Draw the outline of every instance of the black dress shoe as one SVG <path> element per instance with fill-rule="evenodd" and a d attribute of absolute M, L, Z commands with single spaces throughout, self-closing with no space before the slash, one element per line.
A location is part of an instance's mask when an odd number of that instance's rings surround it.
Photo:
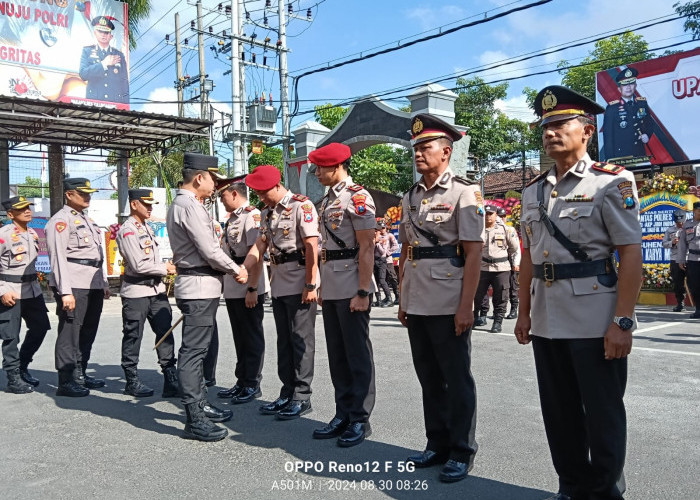
<path fill-rule="evenodd" d="M 487 321 L 485 317 L 481 316 L 476 318 L 475 317 L 474 326 L 483 326 L 487 324 Z"/>
<path fill-rule="evenodd" d="M 416 468 L 425 468 L 440 464 L 444 464 L 449 458 L 447 453 L 439 453 L 432 450 L 426 450 L 416 455 L 409 456 L 406 462 L 412 462 Z"/>
<path fill-rule="evenodd" d="M 262 395 L 261 391 L 259 387 L 244 387 L 237 395 L 232 398 L 231 404 L 242 404 L 250 402 L 258 398 Z"/>
<path fill-rule="evenodd" d="M 355 422 L 350 424 L 337 441 L 338 446 L 343 447 L 351 447 L 362 443 L 366 437 L 369 437 L 372 433 L 371 425 L 367 422 Z"/>
<path fill-rule="evenodd" d="M 19 373 L 22 380 L 27 383 L 35 387 L 37 387 L 40 383 L 40 381 L 32 376 L 28 371 L 29 370 L 25 367 L 20 367 L 20 369 Z"/>
<path fill-rule="evenodd" d="M 499 320 L 494 320 L 494 322 L 490 331 L 492 333 L 498 333 L 502 332 L 502 322 Z"/>
<path fill-rule="evenodd" d="M 100 388 L 105 386 L 105 380 L 96 378 L 88 375 L 84 373 L 85 386 L 89 389 L 93 389 Z"/>
<path fill-rule="evenodd" d="M 206 401 L 202 408 L 204 414 L 210 421 L 215 422 L 223 422 L 227 421 L 231 419 L 233 414 L 231 410 L 222 410 L 207 402 Z"/>
<path fill-rule="evenodd" d="M 450 459 L 447 462 L 439 474 L 439 481 L 450 483 L 459 481 L 467 477 L 468 473 L 471 468 L 465 463 Z"/>
<path fill-rule="evenodd" d="M 340 435 L 344 433 L 349 424 L 349 420 L 336 417 L 334 417 L 325 427 L 313 430 L 313 439 L 327 439 L 339 437 Z"/>
<path fill-rule="evenodd" d="M 205 378 L 205 383 L 206 387 L 211 387 L 216 385 L 216 380 L 215 378 L 210 380 L 206 379 Z"/>
<path fill-rule="evenodd" d="M 678 304 L 671 310 L 674 312 L 679 312 L 683 311 L 684 307 L 682 304 Z"/>
<path fill-rule="evenodd" d="M 259 409 L 260 413 L 267 415 L 272 415 L 277 414 L 277 412 L 289 404 L 291 400 L 290 398 L 280 397 L 274 401 L 261 406 Z"/>
<path fill-rule="evenodd" d="M 279 410 L 276 414 L 277 419 L 284 420 L 292 420 L 297 418 L 308 413 L 312 411 L 310 400 L 293 400 L 283 408 Z"/>
<path fill-rule="evenodd" d="M 223 389 L 218 391 L 217 396 L 219 398 L 226 399 L 236 397 L 244 388 L 236 383 L 234 386 L 229 389 Z"/>

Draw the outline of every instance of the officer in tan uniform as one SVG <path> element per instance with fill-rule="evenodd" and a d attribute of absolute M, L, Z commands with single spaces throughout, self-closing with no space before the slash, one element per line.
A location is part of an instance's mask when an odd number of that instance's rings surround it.
<path fill-rule="evenodd" d="M 555 167 L 535 178 L 523 192 L 521 228 L 523 245 L 520 276 L 520 309 L 514 333 L 521 344 L 532 342 L 544 422 L 551 454 L 559 480 L 557 499 L 621 499 L 625 489 L 623 471 L 626 443 L 626 418 L 623 400 L 627 375 L 627 357 L 631 350 L 635 305 L 642 279 L 641 233 L 638 198 L 633 174 L 616 165 L 593 162 L 586 152 L 588 142 L 596 131 L 592 116 L 604 112 L 601 106 L 565 87 L 551 86 L 540 91 L 535 100 L 535 111 L 540 118 L 544 150 L 555 162 Z M 619 254 L 619 272 L 615 272 L 614 251 Z"/>
<path fill-rule="evenodd" d="M 127 382 L 124 393 L 137 397 L 153 396 L 154 390 L 139 381 L 137 368 L 144 326 L 147 319 L 156 336 L 156 344 L 170 328 L 172 321 L 172 311 L 166 293 L 166 289 L 162 279 L 166 274 L 175 274 L 175 266 L 170 262 L 165 263 L 161 261 L 155 235 L 146 221 L 150 218 L 153 204 L 158 203 L 153 197 L 153 192 L 149 189 L 130 189 L 128 193 L 130 205 L 130 216 L 121 226 L 118 232 L 116 241 L 124 262 L 124 271 L 120 293 L 122 304 L 123 333 L 122 344 L 122 367 Z M 169 335 L 156 349 L 159 364 L 164 375 L 163 397 L 173 397 L 179 394 L 173 336 Z"/>
<path fill-rule="evenodd" d="M 354 446 L 363 442 L 372 432 L 369 420 L 375 401 L 375 374 L 372 345 L 369 337 L 370 293 L 374 292 L 372 273 L 374 262 L 375 210 L 373 198 L 362 186 L 355 184 L 349 174 L 351 151 L 346 144 L 332 143 L 309 153 L 309 159 L 316 167 L 315 174 L 321 184 L 330 188 L 323 199 L 321 207 L 321 232 L 323 239 L 321 254 L 321 286 L 317 300 L 322 307 L 331 378 L 335 391 L 336 414 L 325 427 L 314 430 L 313 437 L 317 439 L 337 438 L 337 444 L 342 447 Z"/>
<path fill-rule="evenodd" d="M 91 193 L 98 191 L 90 187 L 89 179 L 82 178 L 66 178 L 64 182 L 66 205 L 50 218 L 46 226 L 47 245 L 52 273 L 49 282 L 55 296 L 59 321 L 55 352 L 55 362 L 59 380 L 56 395 L 74 397 L 87 396 L 90 389 L 103 387 L 106 381 L 86 375 L 86 370 L 98 328 L 104 300 L 110 296 L 107 279 L 103 269 L 104 253 L 102 232 L 95 222 L 83 212 L 90 205 Z"/>
<path fill-rule="evenodd" d="M 240 283 L 247 281 L 247 273 L 244 267 L 237 264 L 221 249 L 212 219 L 200 199 L 210 198 L 215 190 L 216 180 L 222 178 L 218 173 L 218 157 L 185 152 L 183 163 L 183 183 L 169 209 L 167 216 L 167 228 L 177 275 L 175 286 L 176 304 L 183 314 L 182 343 L 179 351 L 178 372 L 180 391 L 187 415 L 187 421 L 184 433 L 187 438 L 205 441 L 218 441 L 227 435 L 226 429 L 217 426 L 212 422 L 225 422 L 233 416 L 231 410 L 221 410 L 207 402 L 203 366 L 215 327 L 216 314 L 222 290 L 224 274 L 233 274 Z"/>
<path fill-rule="evenodd" d="M 679 241 L 678 254 L 678 263 L 681 269 L 686 272 L 687 282 L 689 290 L 696 308 L 695 312 L 690 316 L 691 320 L 700 318 L 700 305 L 698 302 L 700 299 L 700 201 L 693 204 L 693 219 L 685 222 L 683 226 Z"/>
<path fill-rule="evenodd" d="M 28 365 L 41 345 L 50 326 L 45 303 L 37 278 L 35 266 L 38 253 L 38 234 L 27 225 L 32 219 L 31 203 L 22 196 L 16 196 L 3 201 L 2 205 L 12 223 L 0 227 L 0 337 L 2 344 L 3 367 L 8 377 L 7 392 L 18 394 L 31 393 L 34 387 L 39 385 L 39 381 L 28 372 Z M 22 318 L 27 326 L 27 333 L 20 349 L 18 349 Z"/>
<path fill-rule="evenodd" d="M 479 316 L 475 319 L 475 326 L 481 326 L 486 324 L 487 307 L 485 311 L 482 304 L 487 296 L 489 285 L 493 288 L 494 319 L 491 332 L 497 333 L 502 331 L 502 322 L 507 309 L 511 266 L 510 259 L 514 257 L 519 249 L 519 243 L 513 232 L 502 221 L 497 218 L 497 207 L 488 204 L 485 208 L 486 215 L 485 220 L 485 243 L 482 249 L 480 278 L 475 297 L 475 316 Z M 481 314 L 476 313 L 481 309 Z"/>
<path fill-rule="evenodd" d="M 438 477 L 444 482 L 454 482 L 465 478 L 472 466 L 477 449 L 475 440 L 476 408 L 475 384 L 470 369 L 474 298 L 478 281 L 484 230 L 482 198 L 477 186 L 455 175 L 449 165 L 453 142 L 461 139 L 462 134 L 451 125 L 430 114 L 417 114 L 412 121 L 412 140 L 416 170 L 422 176 L 403 198 L 399 240 L 402 244 L 400 263 L 401 288 L 398 318 L 408 330 L 414 364 L 422 389 L 427 445 L 423 452 L 408 458 L 417 468 L 446 463 Z"/>
<path fill-rule="evenodd" d="M 236 381 L 232 388 L 219 391 L 218 397 L 231 399 L 231 404 L 240 404 L 247 403 L 261 396 L 260 384 L 264 359 L 265 345 L 263 325 L 265 298 L 270 289 L 266 268 L 260 261 L 261 272 L 256 283 L 239 284 L 229 275 L 224 277 L 224 296 L 232 330 L 237 359 L 235 369 Z M 237 264 L 242 264 L 250 248 L 254 245 L 259 233 L 261 215 L 258 209 L 248 204 L 247 188 L 242 178 L 235 180 L 227 180 L 220 183 L 219 191 L 221 200 L 226 210 L 231 214 L 223 229 L 222 248 Z M 245 304 L 248 298 L 250 302 L 250 307 Z M 250 275 L 254 274 L 251 268 Z"/>
<path fill-rule="evenodd" d="M 509 290 L 510 312 L 504 317 L 507 319 L 513 319 L 517 318 L 517 314 L 519 297 L 519 268 L 521 256 L 520 241 L 517 231 L 514 227 L 506 224 L 507 211 L 502 207 L 497 210 L 497 214 L 500 220 L 505 224 L 506 230 L 510 232 L 510 237 L 514 239 L 517 243 L 517 250 L 515 254 L 509 255 L 510 268 Z"/>
<path fill-rule="evenodd" d="M 685 211 L 678 209 L 673 214 L 674 224 L 666 229 L 663 237 L 662 246 L 670 250 L 670 272 L 673 283 L 675 296 L 678 304 L 673 308 L 673 312 L 681 312 L 684 308 L 683 304 L 685 295 L 685 279 L 686 275 L 685 270 L 681 269 L 678 263 L 678 252 L 680 239 L 682 232 L 683 224 L 686 219 Z"/>
<path fill-rule="evenodd" d="M 259 408 L 262 414 L 274 415 L 281 420 L 295 419 L 311 411 L 310 395 L 314 369 L 316 302 L 317 297 L 316 290 L 319 280 L 317 259 L 318 255 L 318 217 L 315 207 L 306 196 L 291 193 L 280 184 L 281 176 L 279 171 L 274 165 L 261 165 L 245 178 L 246 185 L 254 191 L 266 206 L 261 215 L 260 235 L 250 250 L 245 263 L 251 270 L 251 282 L 256 282 L 260 261 L 266 250 L 270 252 L 272 305 L 277 334 L 278 374 L 283 385 L 278 399 Z"/>

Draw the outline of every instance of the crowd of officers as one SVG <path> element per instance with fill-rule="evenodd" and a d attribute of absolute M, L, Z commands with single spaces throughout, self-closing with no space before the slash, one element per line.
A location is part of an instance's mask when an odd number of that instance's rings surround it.
<path fill-rule="evenodd" d="M 562 86 L 544 88 L 534 100 L 545 151 L 556 163 L 525 187 L 520 237 L 498 217 L 498 207 L 484 204 L 478 186 L 454 174 L 450 166 L 452 146 L 463 134 L 434 115 L 418 114 L 412 119 L 411 140 L 419 179 L 402 198 L 400 236 L 398 319 L 407 328 L 413 362 L 421 386 L 427 444 L 423 451 L 407 458 L 417 467 L 441 466 L 439 480 L 452 483 L 467 477 L 476 456 L 476 387 L 471 371 L 471 327 L 485 323 L 489 287 L 493 288 L 494 316 L 492 332 L 500 332 L 509 299 L 518 343 L 532 343 L 545 428 L 559 484 L 558 500 L 621 499 L 624 492 L 626 421 L 623 399 L 635 320 L 634 307 L 641 283 L 641 233 L 638 198 L 632 174 L 618 166 L 591 161 L 585 149 L 596 128 L 591 117 L 604 111 L 598 104 Z M 335 401 L 334 418 L 313 432 L 314 439 L 335 439 L 340 447 L 360 445 L 372 432 L 370 418 L 375 402 L 375 370 L 369 324 L 373 293 L 381 306 L 393 302 L 386 281 L 387 265 L 396 246 L 377 219 L 372 195 L 350 177 L 350 148 L 334 142 L 310 153 L 311 170 L 327 191 L 318 208 L 306 197 L 286 190 L 276 167 L 264 164 L 242 179 L 220 177 L 216 157 L 186 152 L 183 164 L 183 181 L 166 216 L 173 261 L 164 263 L 148 221 L 155 200 L 150 189 L 129 190 L 131 215 L 120 227 L 116 240 L 125 263 L 121 292 L 123 323 L 122 356 L 126 394 L 141 398 L 155 393 L 138 379 L 138 356 L 146 320 L 156 335 L 158 360 L 163 373 L 163 397 L 180 397 L 186 411 L 185 437 L 205 441 L 223 440 L 228 430 L 215 424 L 232 418 L 232 410 L 218 408 L 207 399 L 207 386 L 214 385 L 218 332 L 215 315 L 223 292 L 236 350 L 235 385 L 216 394 L 236 405 L 259 399 L 265 344 L 262 324 L 265 296 L 270 293 L 276 332 L 279 396 L 258 408 L 262 414 L 290 421 L 310 412 L 314 369 L 316 309 L 321 307 Z M 104 299 L 109 298 L 100 229 L 84 212 L 94 191 L 87 179 L 69 178 L 64 181 L 66 205 L 49 220 L 46 229 L 59 326 L 55 352 L 59 396 L 81 397 L 106 383 L 86 373 Z M 20 196 L 2 202 L 12 223 L 0 229 L 0 336 L 3 340 L 3 363 L 11 393 L 30 392 L 38 383 L 26 369 L 50 326 L 36 277 L 37 234 L 26 225 L 31 219 L 30 203 Z M 700 204 L 694 204 L 694 219 L 679 225 L 670 242 L 678 268 L 686 272 L 691 293 L 700 292 Z M 182 315 L 182 340 L 176 360 L 172 330 L 176 325 L 162 279 L 175 273 L 175 302 Z M 202 201 L 217 194 L 230 214 L 221 234 Z M 250 188 L 265 206 L 262 212 L 247 203 Z M 18 344 L 21 318 L 29 329 L 20 350 Z M 269 254 L 270 277 L 263 259 Z M 618 269 L 611 255 L 617 251 Z"/>

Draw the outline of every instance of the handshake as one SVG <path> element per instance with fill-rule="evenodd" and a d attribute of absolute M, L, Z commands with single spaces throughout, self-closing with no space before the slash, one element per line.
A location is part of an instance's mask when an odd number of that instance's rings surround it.
<path fill-rule="evenodd" d="M 248 279 L 248 274 L 247 270 L 244 265 L 240 265 L 238 273 L 234 275 L 234 277 L 237 283 L 243 284 L 247 283 Z"/>

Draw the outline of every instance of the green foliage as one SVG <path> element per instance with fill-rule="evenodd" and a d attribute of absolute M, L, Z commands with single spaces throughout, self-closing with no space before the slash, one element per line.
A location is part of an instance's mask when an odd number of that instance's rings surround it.
<path fill-rule="evenodd" d="M 129 44 L 131 49 L 135 49 L 137 46 L 136 40 L 139 36 L 140 31 L 139 27 L 139 23 L 146 20 L 149 17 L 151 9 L 151 4 L 150 0 L 125 0 L 128 6 L 128 16 Z"/>
<path fill-rule="evenodd" d="M 673 7 L 679 15 L 687 17 L 684 23 L 684 30 L 687 32 L 691 32 L 694 40 L 700 39 L 700 1 L 691 1 L 682 4 L 678 2 L 673 5 Z"/>
<path fill-rule="evenodd" d="M 118 193 L 116 190 L 115 192 L 111 194 L 109 199 L 116 200 L 118 200 Z"/>
<path fill-rule="evenodd" d="M 327 103 L 328 104 L 319 105 L 314 107 L 315 112 L 314 115 L 317 122 L 331 130 L 335 128 L 342 119 L 348 110 L 348 108 L 337 106 Z"/>
<path fill-rule="evenodd" d="M 511 190 L 510 190 L 505 193 L 505 198 L 514 198 L 521 199 L 522 197 L 521 193 L 517 191 Z"/>
<path fill-rule="evenodd" d="M 22 186 L 18 187 L 18 196 L 23 196 L 27 198 L 42 198 L 41 190 L 42 192 L 41 186 L 42 184 L 40 179 L 27 176 Z M 48 194 L 49 185 L 45 183 L 45 194 L 49 195 Z"/>
<path fill-rule="evenodd" d="M 273 165 L 277 167 L 284 177 L 283 166 L 283 152 L 281 148 L 277 147 L 270 147 L 263 144 L 263 152 L 260 154 L 252 154 L 249 158 L 248 162 L 249 166 L 249 173 L 256 167 L 260 165 Z M 252 150 L 252 146 L 249 146 L 248 150 L 249 154 Z"/>

